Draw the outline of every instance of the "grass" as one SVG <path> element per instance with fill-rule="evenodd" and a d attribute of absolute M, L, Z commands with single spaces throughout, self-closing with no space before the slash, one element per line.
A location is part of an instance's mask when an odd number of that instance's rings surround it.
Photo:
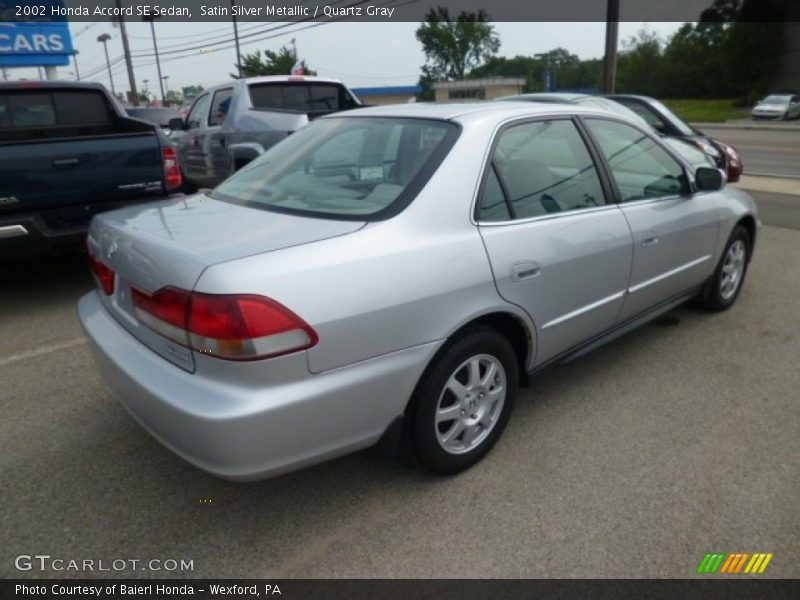
<path fill-rule="evenodd" d="M 748 118 L 749 112 L 748 108 L 734 106 L 734 100 L 718 100 L 664 100 L 663 102 L 679 116 L 687 122 L 713 123 L 724 122 L 728 120 Z"/>

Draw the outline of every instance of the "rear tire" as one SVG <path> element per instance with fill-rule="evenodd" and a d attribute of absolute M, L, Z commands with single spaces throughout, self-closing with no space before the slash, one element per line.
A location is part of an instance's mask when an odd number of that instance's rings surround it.
<path fill-rule="evenodd" d="M 517 357 L 508 339 L 494 329 L 480 326 L 468 330 L 451 341 L 440 352 L 421 379 L 412 399 L 410 440 L 417 458 L 428 470 L 441 474 L 455 474 L 475 464 L 487 454 L 503 432 L 511 413 L 518 388 L 519 368 Z"/>
<path fill-rule="evenodd" d="M 735 302 L 741 290 L 747 271 L 751 255 L 751 238 L 747 229 L 738 224 L 734 229 L 726 245 L 716 270 L 706 284 L 701 299 L 701 305 L 708 310 L 715 311 L 721 311 L 730 308 Z"/>

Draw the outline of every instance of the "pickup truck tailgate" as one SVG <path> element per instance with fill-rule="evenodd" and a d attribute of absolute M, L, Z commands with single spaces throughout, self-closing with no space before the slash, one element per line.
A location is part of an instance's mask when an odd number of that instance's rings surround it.
<path fill-rule="evenodd" d="M 33 211 L 88 204 L 95 202 L 138 197 L 163 190 L 163 168 L 158 139 L 154 133 L 146 132 L 31 142 L 0 144 L 0 189 L 8 200 L 0 204 L 0 216 L 8 212 Z"/>

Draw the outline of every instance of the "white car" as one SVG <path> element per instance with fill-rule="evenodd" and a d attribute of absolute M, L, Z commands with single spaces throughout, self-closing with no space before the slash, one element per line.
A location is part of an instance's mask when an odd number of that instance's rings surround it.
<path fill-rule="evenodd" d="M 770 119 L 787 120 L 800 118 L 800 95 L 770 95 L 759 102 L 752 110 L 751 115 L 753 119 Z"/>

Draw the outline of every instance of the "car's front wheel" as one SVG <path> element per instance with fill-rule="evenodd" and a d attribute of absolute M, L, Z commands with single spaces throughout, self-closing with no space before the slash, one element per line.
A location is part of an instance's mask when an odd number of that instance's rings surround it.
<path fill-rule="evenodd" d="M 505 336 L 488 327 L 476 327 L 458 336 L 443 349 L 420 381 L 412 401 L 411 440 L 417 457 L 425 467 L 437 473 L 452 474 L 464 470 L 479 461 L 490 450 L 502 433 L 510 415 L 518 388 L 519 368 L 515 351 Z"/>
<path fill-rule="evenodd" d="M 707 309 L 717 311 L 725 310 L 734 304 L 741 290 L 750 259 L 752 241 L 748 230 L 740 225 L 735 227 L 727 243 L 719 263 L 714 273 L 707 283 L 703 295 L 702 303 Z"/>

